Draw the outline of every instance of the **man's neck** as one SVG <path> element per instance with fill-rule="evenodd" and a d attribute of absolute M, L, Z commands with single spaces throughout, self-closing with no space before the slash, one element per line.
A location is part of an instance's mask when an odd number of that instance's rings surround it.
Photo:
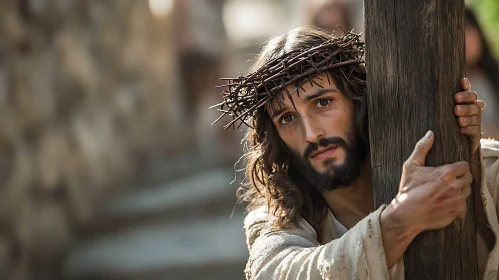
<path fill-rule="evenodd" d="M 344 188 L 341 187 L 335 190 L 323 193 L 323 196 L 329 208 L 333 213 L 336 219 L 347 228 L 351 228 L 362 219 L 374 210 L 374 201 L 372 181 L 372 174 L 369 156 L 364 163 L 359 177 L 351 186 Z"/>

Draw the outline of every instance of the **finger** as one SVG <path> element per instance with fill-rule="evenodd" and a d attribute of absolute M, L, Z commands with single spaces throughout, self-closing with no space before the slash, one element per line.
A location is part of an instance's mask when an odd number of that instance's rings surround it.
<path fill-rule="evenodd" d="M 462 176 L 457 178 L 457 184 L 459 184 L 463 187 L 466 187 L 471 185 L 473 181 L 473 177 L 471 173 L 472 172 L 467 172 Z"/>
<path fill-rule="evenodd" d="M 484 101 L 480 100 L 477 100 L 473 102 L 478 105 L 482 110 L 486 107 L 486 103 Z"/>
<path fill-rule="evenodd" d="M 458 117 L 458 125 L 462 127 L 473 126 L 480 126 L 481 124 L 481 116 L 479 115 L 473 115 L 475 116 L 467 117 Z"/>
<path fill-rule="evenodd" d="M 461 127 L 460 130 L 461 134 L 467 135 L 470 136 L 474 136 L 481 137 L 482 133 L 482 131 L 480 126 L 467 126 L 465 127 Z"/>
<path fill-rule="evenodd" d="M 450 200 L 454 200 L 461 195 L 463 187 L 462 185 L 458 183 L 455 183 L 451 185 L 448 185 L 448 189 L 440 194 L 439 195 L 437 202 L 443 203 L 447 203 Z"/>
<path fill-rule="evenodd" d="M 448 205 L 450 204 L 454 204 L 467 199 L 467 198 L 471 193 L 471 188 L 469 184 L 464 186 L 459 185 L 458 187 L 454 188 L 443 194 L 436 200 L 439 202 L 443 205 L 442 208 L 447 207 L 447 208 L 451 208 L 452 207 Z"/>
<path fill-rule="evenodd" d="M 423 138 L 422 138 L 417 142 L 415 147 L 412 153 L 406 162 L 408 164 L 414 164 L 418 166 L 424 166 L 426 157 L 433 144 L 434 140 L 434 136 L 432 131 L 428 131 Z"/>
<path fill-rule="evenodd" d="M 471 86 L 468 79 L 466 78 L 461 78 L 460 81 L 461 88 L 466 91 L 470 89 L 471 87 Z"/>
<path fill-rule="evenodd" d="M 470 185 L 465 186 L 462 190 L 462 191 L 460 195 L 462 200 L 464 200 L 464 201 L 471 195 L 472 189 Z"/>
<path fill-rule="evenodd" d="M 471 192 L 471 188 L 472 187 L 468 186 L 467 187 L 460 189 L 458 194 L 456 195 L 449 196 L 445 199 L 441 200 L 437 200 L 437 204 L 435 206 L 435 210 L 438 211 L 450 212 L 454 212 L 454 215 L 457 215 L 460 209 L 463 204 L 466 205 L 466 199 L 470 196 Z"/>
<path fill-rule="evenodd" d="M 476 101 L 478 98 L 478 96 L 476 92 L 471 90 L 467 90 L 469 91 L 465 91 L 459 92 L 454 95 L 454 99 L 456 103 L 470 103 Z"/>
<path fill-rule="evenodd" d="M 459 117 L 460 116 L 470 116 L 479 114 L 481 112 L 481 108 L 477 104 L 473 103 L 474 104 L 460 104 L 455 106 L 454 109 L 454 114 Z"/>
<path fill-rule="evenodd" d="M 471 195 L 472 189 L 469 185 L 465 187 L 460 189 L 459 188 L 459 193 L 456 195 L 450 196 L 446 199 L 445 200 L 441 200 L 439 204 L 436 206 L 436 210 L 445 210 L 443 209 L 449 210 L 454 212 L 460 208 L 464 203 L 465 206 L 466 202 L 466 199 Z"/>
<path fill-rule="evenodd" d="M 451 197 L 458 196 L 462 194 L 464 189 L 468 187 L 472 184 L 473 180 L 473 178 L 470 172 L 467 172 L 466 174 L 462 176 L 457 178 L 447 186 L 447 190 L 440 196 L 440 199 L 445 199 Z"/>
<path fill-rule="evenodd" d="M 460 161 L 458 162 L 444 165 L 436 168 L 437 172 L 440 173 L 440 181 L 449 182 L 454 182 L 455 179 L 464 176 L 468 173 L 470 173 L 470 166 L 468 162 L 466 161 Z"/>

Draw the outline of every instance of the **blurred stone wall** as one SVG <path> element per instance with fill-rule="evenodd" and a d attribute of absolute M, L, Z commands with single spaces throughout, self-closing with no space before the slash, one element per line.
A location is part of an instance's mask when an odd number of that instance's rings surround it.
<path fill-rule="evenodd" d="M 78 229 L 91 222 L 94 205 L 129 182 L 140 163 L 151 154 L 176 150 L 180 143 L 175 142 L 174 132 L 179 129 L 178 98 L 173 94 L 177 89 L 172 68 L 172 53 L 168 38 L 169 32 L 168 16 L 160 19 L 152 17 L 146 1 L 54 0 L 50 1 L 4 0 L 0 4 L 0 279 L 58 279 L 60 259 L 71 244 Z"/>

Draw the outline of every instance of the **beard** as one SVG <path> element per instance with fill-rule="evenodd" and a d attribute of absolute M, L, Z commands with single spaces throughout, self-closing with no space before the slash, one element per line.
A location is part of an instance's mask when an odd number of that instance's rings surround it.
<path fill-rule="evenodd" d="M 285 144 L 285 149 L 290 159 L 290 167 L 289 171 L 294 172 L 295 170 L 313 187 L 321 193 L 351 186 L 355 180 L 359 177 L 363 164 L 367 156 L 369 149 L 368 142 L 353 129 L 351 129 L 346 134 L 347 140 L 340 137 L 321 138 L 318 143 L 310 143 L 302 154 L 289 148 Z M 322 172 L 317 171 L 311 164 L 309 159 L 311 154 L 320 147 L 324 147 L 333 144 L 337 145 L 345 151 L 345 159 L 343 164 L 337 164 L 335 157 L 322 161 L 326 169 Z M 293 177 L 297 174 L 289 174 Z"/>

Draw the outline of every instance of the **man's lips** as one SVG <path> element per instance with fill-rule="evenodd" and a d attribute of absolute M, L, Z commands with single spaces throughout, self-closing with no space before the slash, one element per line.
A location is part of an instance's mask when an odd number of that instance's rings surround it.
<path fill-rule="evenodd" d="M 339 146 L 340 145 L 335 144 L 333 145 L 329 145 L 327 146 L 317 150 L 311 154 L 311 158 L 318 160 L 322 160 L 327 158 L 331 156 L 336 151 Z"/>

